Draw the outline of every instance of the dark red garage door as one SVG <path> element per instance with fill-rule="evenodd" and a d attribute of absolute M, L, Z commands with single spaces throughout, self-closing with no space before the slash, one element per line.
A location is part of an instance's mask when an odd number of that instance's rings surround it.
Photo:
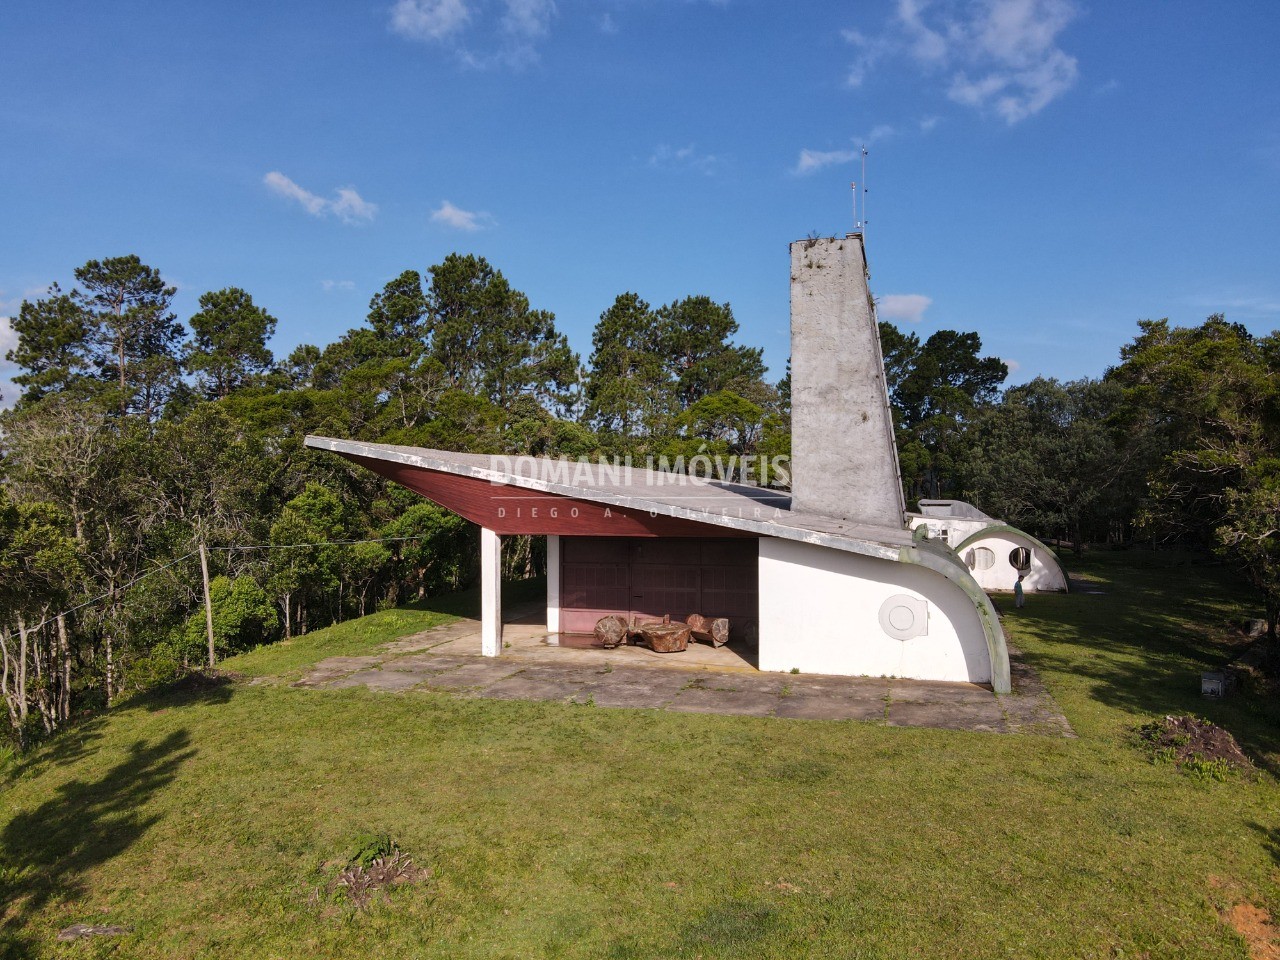
<path fill-rule="evenodd" d="M 758 620 L 758 540 L 752 539 L 637 538 L 633 539 L 561 537 L 561 628 L 568 633 L 591 633 L 597 620 L 606 615 L 661 617 L 667 614 L 680 621 L 691 613 L 730 619 L 732 640 L 754 638 Z"/>

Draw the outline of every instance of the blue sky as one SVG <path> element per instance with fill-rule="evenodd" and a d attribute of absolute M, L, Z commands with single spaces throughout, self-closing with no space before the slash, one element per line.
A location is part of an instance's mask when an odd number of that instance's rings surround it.
<path fill-rule="evenodd" d="M 369 0 L 362 2 L 91 3 L 7 1 L 0 12 L 0 213 L 0 317 L 88 259 L 135 252 L 179 286 L 178 315 L 189 317 L 201 292 L 236 284 L 278 317 L 277 354 L 301 342 L 327 343 L 363 319 L 370 296 L 408 267 L 424 269 L 452 251 L 482 253 L 539 307 L 551 310 L 585 358 L 594 321 L 619 293 L 633 289 L 655 304 L 694 293 L 732 302 L 744 342 L 762 346 L 776 375 L 788 353 L 788 241 L 849 230 L 857 148 L 870 148 L 868 250 L 881 316 L 924 335 L 941 328 L 980 331 L 987 350 L 1012 362 L 1014 383 L 1039 374 L 1068 378 L 1102 373 L 1145 316 L 1191 324 L 1218 310 L 1262 333 L 1280 327 L 1280 8 L 1274 3 L 1087 3 L 1082 0 L 884 0 Z"/>

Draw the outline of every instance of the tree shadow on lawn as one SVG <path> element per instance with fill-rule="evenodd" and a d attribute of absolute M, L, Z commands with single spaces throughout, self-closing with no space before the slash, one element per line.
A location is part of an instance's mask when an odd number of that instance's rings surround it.
<path fill-rule="evenodd" d="M 1005 616 L 1016 640 L 1031 639 L 1034 643 L 1018 643 L 1037 671 L 1087 678 L 1092 699 L 1135 715 L 1135 725 L 1148 717 L 1187 713 L 1202 716 L 1229 730 L 1257 763 L 1280 776 L 1280 703 L 1242 690 L 1223 700 L 1207 699 L 1200 695 L 1200 671 L 1224 668 L 1248 643 L 1228 632 L 1232 597 L 1218 594 L 1216 582 L 1187 583 L 1188 591 L 1179 594 L 1177 577 L 1163 577 L 1153 574 L 1122 583 L 1108 578 L 1108 595 L 1073 595 L 1032 598 L 1026 607 Z"/>
<path fill-rule="evenodd" d="M 84 879 L 90 871 L 124 853 L 160 819 L 142 812 L 148 801 L 173 781 L 182 765 L 196 754 L 188 730 L 178 729 L 155 741 L 137 740 L 128 747 L 126 756 L 95 779 L 76 778 L 58 787 L 55 795 L 34 809 L 19 813 L 0 830 L 0 958 L 33 956 L 44 936 L 27 928 L 48 904 L 77 901 L 88 893 Z M 194 685 L 180 682 L 133 698 L 63 734 L 20 763 L 19 768 L 25 774 L 73 763 L 99 748 L 111 715 L 141 709 L 153 712 L 200 703 L 221 703 L 231 699 L 232 683 L 229 678 L 209 678 Z"/>
<path fill-rule="evenodd" d="M 1265 848 L 1277 865 L 1280 866 L 1280 828 L 1269 827 L 1256 822 L 1250 822 L 1246 824 L 1253 830 L 1258 833 L 1264 842 Z"/>
<path fill-rule="evenodd" d="M 5 866 L 0 881 L 5 908 L 0 936 L 0 956 L 28 957 L 39 940 L 25 926 L 47 905 L 55 901 L 73 901 L 85 895 L 84 874 L 123 853 L 158 820 L 158 816 L 141 814 L 142 805 L 174 779 L 180 766 L 194 754 L 187 731 L 179 730 L 153 743 L 140 740 L 130 746 L 126 757 L 95 780 L 75 779 L 59 787 L 55 795 L 35 809 L 19 814 L 0 831 L 0 861 Z"/>
<path fill-rule="evenodd" d="M 400 605 L 407 609 L 426 611 L 473 619 L 479 619 L 481 611 L 481 590 L 477 584 L 459 591 L 408 601 Z M 501 590 L 503 607 L 531 604 L 546 600 L 547 578 L 542 576 L 522 579 L 504 579 Z"/>
<path fill-rule="evenodd" d="M 235 678 L 224 674 L 213 675 L 193 674 L 173 682 L 144 691 L 119 702 L 108 710 L 101 710 L 64 728 L 13 761 L 5 772 L 2 785 L 7 785 L 24 776 L 36 776 L 48 769 L 73 764 L 94 752 L 103 736 L 103 730 L 111 718 L 138 709 L 153 713 L 160 713 L 172 708 L 200 704 L 226 703 L 230 700 L 235 687 Z"/>

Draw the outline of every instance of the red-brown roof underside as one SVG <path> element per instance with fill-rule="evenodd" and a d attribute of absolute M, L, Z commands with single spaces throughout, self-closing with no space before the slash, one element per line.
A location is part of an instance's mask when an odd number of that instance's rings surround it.
<path fill-rule="evenodd" d="M 752 533 L 663 514 L 590 502 L 546 492 L 493 483 L 483 479 L 457 475 L 379 459 L 340 454 L 364 467 L 415 492 L 477 524 L 501 534 L 637 537 L 755 537 Z"/>

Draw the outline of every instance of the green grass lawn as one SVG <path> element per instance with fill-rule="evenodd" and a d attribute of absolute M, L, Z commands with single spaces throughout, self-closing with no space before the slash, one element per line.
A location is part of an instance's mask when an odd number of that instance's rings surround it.
<path fill-rule="evenodd" d="M 1107 593 L 1031 598 L 1005 621 L 1080 735 L 1074 740 L 483 700 L 431 693 L 322 692 L 243 683 L 136 699 L 82 726 L 8 769 L 0 797 L 0 927 L 9 956 L 240 957 L 929 958 L 1248 957 L 1244 943 L 1218 919 L 1218 910 L 1242 900 L 1280 909 L 1280 793 L 1271 773 L 1206 782 L 1150 760 L 1130 742 L 1133 725 L 1166 712 L 1195 711 L 1229 727 L 1266 768 L 1280 763 L 1276 705 L 1244 697 L 1216 704 L 1198 697 L 1198 671 L 1225 660 L 1224 624 L 1247 613 L 1217 567 L 1159 564 L 1146 555 L 1100 553 L 1072 566 Z M 401 887 L 365 915 L 314 892 L 329 881 L 357 834 L 386 830 L 433 875 L 425 885 Z M 274 649 L 245 656 L 234 667 L 244 673 L 295 671 L 307 662 L 421 629 L 438 610 L 387 612 Z M 55 946 L 55 931 L 74 922 L 129 924 L 128 936 Z"/>
<path fill-rule="evenodd" d="M 275 676 L 291 679 L 301 675 L 302 669 L 329 657 L 368 654 L 389 641 L 452 622 L 462 617 L 479 617 L 479 589 L 475 588 L 377 612 L 362 618 L 345 622 L 307 635 L 266 645 L 226 660 L 220 666 L 224 669 L 249 677 Z M 503 584 L 503 603 L 509 606 L 545 596 L 545 578 Z"/>

